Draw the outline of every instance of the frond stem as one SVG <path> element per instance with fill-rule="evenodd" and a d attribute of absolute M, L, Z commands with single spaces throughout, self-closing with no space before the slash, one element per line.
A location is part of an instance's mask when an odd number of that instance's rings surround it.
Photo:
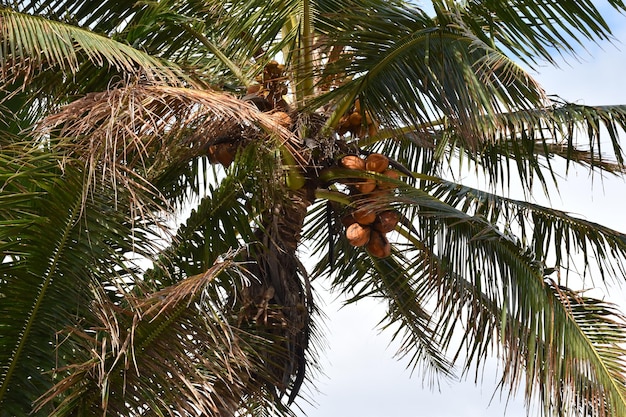
<path fill-rule="evenodd" d="M 303 63 L 303 94 L 304 98 L 313 96 L 314 92 L 313 67 L 312 44 L 312 15 L 311 6 L 309 0 L 303 0 L 303 20 L 302 27 L 303 57 L 302 55 Z"/>
<path fill-rule="evenodd" d="M 250 81 L 248 79 L 243 73 L 239 67 L 231 60 L 212 42 L 203 34 L 194 29 L 190 25 L 186 24 L 187 25 L 182 25 L 182 28 L 201 42 L 204 46 L 208 48 L 210 52 L 214 54 L 221 62 L 225 64 L 234 76 L 246 86 L 246 87 L 250 85 Z"/>

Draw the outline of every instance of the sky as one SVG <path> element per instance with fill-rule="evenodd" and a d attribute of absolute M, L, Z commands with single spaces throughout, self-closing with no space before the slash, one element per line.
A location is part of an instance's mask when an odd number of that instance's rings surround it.
<path fill-rule="evenodd" d="M 361 301 L 357 304 L 341 308 L 342 301 L 323 291 L 323 283 L 315 282 L 315 287 L 323 295 L 326 304 L 323 308 L 328 318 L 324 321 L 327 328 L 326 346 L 322 358 L 322 366 L 325 374 L 317 378 L 316 387 L 318 391 L 309 394 L 316 404 L 304 406 L 300 415 L 315 417 L 357 416 L 362 417 L 522 417 L 527 415 L 521 390 L 513 399 L 501 398 L 495 387 L 497 376 L 497 360 L 488 363 L 479 383 L 475 385 L 473 373 L 465 380 L 447 380 L 436 390 L 424 385 L 418 369 L 412 374 L 407 361 L 393 359 L 397 346 L 390 345 L 391 333 L 376 330 L 377 323 L 384 315 L 384 307 L 373 301 Z M 586 45 L 578 61 L 569 57 L 565 63 L 561 60 L 560 68 L 544 67 L 533 74 L 549 94 L 556 94 L 567 101 L 589 105 L 626 104 L 626 17 L 614 11 L 605 9 L 606 16 L 615 36 L 614 44 Z M 623 179 L 591 177 L 586 170 L 577 170 L 569 174 L 560 185 L 560 195 L 551 195 L 551 206 L 566 211 L 625 233 L 626 183 Z M 626 306 L 619 291 L 613 290 L 605 297 Z M 546 203 L 540 195 L 535 202 Z"/>

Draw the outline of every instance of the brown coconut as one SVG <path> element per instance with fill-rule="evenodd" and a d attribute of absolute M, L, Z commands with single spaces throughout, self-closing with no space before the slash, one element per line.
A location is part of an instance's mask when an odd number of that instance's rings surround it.
<path fill-rule="evenodd" d="M 216 145 L 216 149 L 215 156 L 218 162 L 225 167 L 229 167 L 232 162 L 234 161 L 236 150 L 235 146 L 232 144 L 223 143 Z"/>
<path fill-rule="evenodd" d="M 373 229 L 370 233 L 370 238 L 366 246 L 366 250 L 373 256 L 380 258 L 385 258 L 391 254 L 391 246 L 385 235 Z"/>
<path fill-rule="evenodd" d="M 397 211 L 393 210 L 387 210 L 378 214 L 377 219 L 373 224 L 372 227 L 378 231 L 382 233 L 387 233 L 393 231 L 398 223 L 400 219 L 400 215 Z"/>
<path fill-rule="evenodd" d="M 341 126 L 347 128 L 351 126 L 350 119 L 348 115 L 343 115 L 340 120 Z"/>
<path fill-rule="evenodd" d="M 346 155 L 340 161 L 342 166 L 349 169 L 358 170 L 365 170 L 366 164 L 365 160 L 361 158 L 357 155 Z"/>
<path fill-rule="evenodd" d="M 397 180 L 400 179 L 400 172 L 397 171 L 393 169 L 387 169 L 381 173 L 383 175 L 393 180 Z M 396 184 L 393 183 L 389 181 L 385 181 L 383 178 L 382 180 L 378 180 L 377 183 L 378 187 L 382 189 L 391 189 L 396 188 Z"/>
<path fill-rule="evenodd" d="M 252 84 L 247 87 L 247 94 L 255 94 L 259 92 L 261 90 L 262 86 L 263 85 L 257 84 Z"/>
<path fill-rule="evenodd" d="M 354 127 L 358 127 L 360 126 L 362 121 L 362 117 L 360 113 L 356 112 L 352 112 L 349 117 L 349 121 L 350 125 Z"/>
<path fill-rule="evenodd" d="M 377 153 L 373 153 L 368 155 L 366 159 L 366 170 L 381 173 L 388 169 L 389 163 L 389 159 L 384 155 Z"/>
<path fill-rule="evenodd" d="M 368 136 L 372 137 L 377 135 L 378 133 L 378 129 L 377 125 L 372 122 L 373 123 L 369 123 L 369 121 L 367 127 L 368 132 Z"/>
<path fill-rule="evenodd" d="M 363 208 L 359 208 L 353 212 L 353 216 L 356 221 L 357 222 L 362 225 L 369 225 L 373 223 L 376 219 L 376 214 L 373 210 Z"/>
<path fill-rule="evenodd" d="M 354 186 L 360 193 L 364 193 L 365 194 L 370 193 L 375 190 L 377 185 L 375 180 L 371 179 L 359 179 L 354 185 Z"/>
<path fill-rule="evenodd" d="M 228 167 L 234 160 L 236 151 L 236 147 L 232 144 L 222 143 L 221 144 L 213 145 L 209 146 L 207 153 L 210 163 L 214 164 L 219 163 L 226 167 Z"/>
<path fill-rule="evenodd" d="M 358 223 L 354 223 L 347 227 L 346 232 L 346 236 L 349 242 L 353 246 L 358 247 L 363 246 L 367 244 L 370 238 L 371 228 L 367 226 L 362 226 Z"/>

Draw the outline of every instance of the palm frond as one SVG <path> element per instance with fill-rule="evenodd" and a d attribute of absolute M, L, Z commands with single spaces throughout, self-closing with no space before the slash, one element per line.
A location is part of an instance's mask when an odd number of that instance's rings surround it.
<path fill-rule="evenodd" d="M 223 292 L 220 280 L 231 281 L 231 285 L 241 288 L 243 280 L 247 280 L 245 266 L 238 264 L 226 253 L 224 260 L 215 264 L 205 272 L 185 279 L 160 291 L 135 297 L 127 294 L 125 303 L 118 306 L 101 295 L 93 308 L 98 321 L 93 329 L 85 331 L 79 328 L 69 329 L 68 334 L 87 356 L 66 369 L 57 370 L 65 376 L 41 400 L 40 407 L 63 397 L 51 415 L 71 415 L 82 401 L 106 415 L 166 415 L 174 413 L 191 416 L 200 412 L 204 415 L 229 415 L 246 408 L 246 401 L 262 403 L 265 407 L 274 408 L 274 398 L 260 386 L 254 386 L 255 376 L 266 375 L 263 364 L 260 360 L 261 353 L 273 349 L 274 343 L 238 329 L 227 323 L 232 320 L 224 315 L 230 297 Z M 281 415 L 290 415 L 287 409 L 278 409 Z"/>
<path fill-rule="evenodd" d="M 261 72 L 265 63 L 276 58 L 278 53 L 283 53 L 283 60 L 287 61 L 299 51 L 298 38 L 301 31 L 297 19 L 301 6 L 297 0 L 281 3 L 253 0 L 227 4 L 219 1 L 198 2 L 178 2 L 150 4 L 138 11 L 129 22 L 123 32 L 128 41 L 141 46 L 149 51 L 159 51 L 197 75 L 210 82 L 239 90 L 253 81 L 255 76 Z M 167 44 L 167 48 L 163 50 L 162 44 Z"/>
<path fill-rule="evenodd" d="M 242 163 L 221 179 L 208 178 L 209 182 L 204 190 L 198 190 L 194 197 L 204 195 L 194 207 L 185 222 L 179 226 L 170 246 L 161 255 L 161 260 L 146 276 L 145 281 L 156 289 L 176 283 L 176 279 L 199 274 L 206 270 L 217 261 L 222 254 L 239 247 L 253 244 L 257 241 L 254 231 L 259 224 L 261 215 L 267 202 L 278 198 L 271 173 L 275 167 L 271 167 L 275 160 L 271 150 L 249 148 L 241 155 Z M 249 175 L 252 170 L 267 173 L 257 177 Z M 195 172 L 190 178 L 199 175 Z"/>
<path fill-rule="evenodd" d="M 0 403 L 4 411 L 14 416 L 30 413 L 34 400 L 54 384 L 54 368 L 65 363 L 67 351 L 60 349 L 56 357 L 46 347 L 57 345 L 57 331 L 90 318 L 89 313 L 85 308 L 89 301 L 89 286 L 94 283 L 114 285 L 122 275 L 132 276 L 134 267 L 124 255 L 133 252 L 147 257 L 154 252 L 152 237 L 138 221 L 133 229 L 128 226 L 131 222 L 126 210 L 115 211 L 111 204 L 113 192 L 101 189 L 86 204 L 82 197 L 83 173 L 69 162 L 61 172 L 60 165 L 62 155 L 55 155 L 33 146 L 32 142 L 3 148 L 2 153 L 0 211 L 1 216 L 0 249 L 2 256 L 0 286 L 3 336 L 0 342 Z M 119 194 L 120 207 L 125 199 Z M 41 411 L 46 416 L 50 408 Z M 70 352 L 74 347 L 67 345 Z"/>
<path fill-rule="evenodd" d="M 533 342 L 529 337 L 527 348 L 528 353 L 526 366 L 526 395 L 529 401 L 533 395 L 540 396 L 543 404 L 554 415 L 562 415 L 567 410 L 573 413 L 612 416 L 624 413 L 626 404 L 626 383 L 623 372 L 626 365 L 624 358 L 626 351 L 623 347 L 626 336 L 626 322 L 622 313 L 613 304 L 583 295 L 583 292 L 575 291 L 551 281 L 546 282 L 546 292 L 556 305 L 561 304 L 568 316 L 567 322 L 563 324 L 563 331 L 570 335 L 565 341 L 560 343 L 550 337 L 546 340 Z M 541 381 L 545 378 L 556 387 L 561 387 L 551 392 L 541 389 Z M 556 357 L 572 358 L 569 363 L 573 366 L 550 362 Z M 546 372 L 547 366 L 554 366 L 555 372 Z M 533 383 L 540 380 L 539 388 Z M 543 333 L 548 333 L 550 329 L 546 328 Z M 543 354 L 535 352 L 544 350 Z"/>
<path fill-rule="evenodd" d="M 481 31 L 498 30 L 491 26 L 472 21 L 477 17 L 448 2 L 435 6 L 440 12 L 435 20 L 418 10 L 394 8 L 393 4 L 371 15 L 373 20 L 361 19 L 352 22 L 350 15 L 339 13 L 329 14 L 328 19 L 335 19 L 327 26 L 329 31 L 336 30 L 327 36 L 340 45 L 350 45 L 344 57 L 326 70 L 345 72 L 348 82 L 316 101 L 314 105 L 321 105 L 327 100 L 338 105 L 330 124 L 336 123 L 357 96 L 365 112 L 370 110 L 382 127 L 398 127 L 417 126 L 426 131 L 434 125 L 443 125 L 450 134 L 465 147 L 473 150 L 493 128 L 499 128 L 498 114 L 539 109 L 551 105 L 544 92 L 528 73 L 506 55 L 507 45 L 503 46 Z M 548 2 L 520 2 L 502 7 L 486 2 L 472 2 L 466 6 L 469 11 L 472 7 L 497 8 L 502 12 L 516 14 L 518 5 L 527 14 L 548 15 L 551 21 L 560 13 L 571 12 L 558 26 L 569 19 L 580 19 L 593 27 L 588 34 L 593 37 L 592 32 L 606 26 L 593 6 L 569 2 L 552 10 Z M 529 32 L 539 29 L 534 26 L 519 33 L 522 38 Z M 363 5 L 345 5 L 346 9 L 367 7 Z M 571 30 L 578 31 L 585 25 L 581 23 Z M 438 142 L 446 142 L 446 136 L 441 136 Z M 593 26 L 594 19 L 599 26 Z"/>
<path fill-rule="evenodd" d="M 423 126 L 425 130 L 433 125 L 443 123 L 460 137 L 468 148 L 476 148 L 484 131 L 489 131 L 495 122 L 496 115 L 503 112 L 541 107 L 546 97 L 543 91 L 530 75 L 512 61 L 501 51 L 452 25 L 442 25 L 418 10 L 394 8 L 389 6 L 385 20 L 372 16 L 371 20 L 355 22 L 346 17 L 339 24 L 346 24 L 346 28 L 337 25 L 337 31 L 328 35 L 332 39 L 338 38 L 338 43 L 350 46 L 337 70 L 346 71 L 349 81 L 322 97 L 316 105 L 326 100 L 339 104 L 329 124 L 336 123 L 353 100 L 358 97 L 363 111 L 370 111 L 381 127 Z M 358 28 L 348 30 L 347 26 Z"/>
<path fill-rule="evenodd" d="M 67 149 L 84 160 L 90 175 L 89 182 L 94 183 L 100 176 L 137 193 L 137 201 L 142 201 L 138 193 L 142 190 L 158 196 L 159 192 L 148 182 L 158 178 L 174 165 L 184 166 L 194 158 L 207 154 L 210 145 L 225 143 L 237 146 L 260 141 L 269 134 L 274 134 L 289 149 L 294 135 L 279 124 L 272 115 L 258 111 L 253 105 L 221 92 L 160 86 L 133 85 L 90 95 L 73 102 L 44 120 L 39 128 L 43 136 L 54 130 L 54 138 L 61 138 L 58 145 Z"/>
<path fill-rule="evenodd" d="M 54 21 L 60 21 L 78 25 L 91 31 L 129 45 L 138 50 L 144 51 L 154 58 L 162 57 L 166 62 L 178 64 L 184 71 L 187 77 L 206 85 L 227 85 L 231 88 L 247 84 L 249 80 L 245 74 L 250 62 L 248 55 L 242 59 L 235 57 L 222 38 L 224 34 L 223 21 L 231 17 L 223 4 L 212 4 L 204 2 L 183 2 L 179 1 L 122 3 L 105 1 L 97 4 L 92 1 L 80 1 L 72 2 L 54 0 L 43 5 L 36 2 L 20 2 L 18 10 L 22 12 L 42 16 Z"/>
<path fill-rule="evenodd" d="M 531 193 L 537 182 L 547 193 L 550 186 L 558 186 L 558 177 L 574 166 L 584 167 L 600 175 L 609 174 L 619 175 L 624 172 L 624 154 L 620 140 L 620 133 L 626 130 L 625 108 L 621 106 L 586 106 L 569 103 L 555 103 L 550 107 L 497 115 L 497 124 L 489 131 L 485 131 L 479 147 L 475 149 L 467 149 L 462 139 L 457 139 L 457 133 L 443 124 L 425 129 L 421 127 L 390 128 L 381 131 L 377 142 L 368 144 L 366 148 L 389 155 L 414 171 L 426 175 L 453 177 L 464 169 L 476 169 L 482 172 L 491 186 L 506 188 L 517 175 L 525 193 Z"/>
<path fill-rule="evenodd" d="M 273 1 L 248 0 L 226 5 L 222 2 L 210 2 L 212 6 L 221 10 L 223 19 L 214 28 L 219 28 L 224 37 L 223 41 L 230 55 L 250 60 L 251 56 L 262 61 L 273 59 L 275 55 L 285 47 L 288 54 L 296 51 L 299 47 L 295 38 L 300 23 L 296 20 L 301 13 L 302 2 L 298 0 L 292 0 L 278 3 Z"/>
<path fill-rule="evenodd" d="M 447 359 L 441 346 L 441 335 L 434 326 L 427 306 L 432 299 L 434 288 L 430 279 L 433 271 L 425 265 L 414 264 L 397 252 L 388 258 L 378 259 L 367 254 L 363 249 L 350 246 L 344 237 L 339 218 L 346 214 L 339 208 L 324 203 L 319 205 L 310 213 L 305 236 L 313 242 L 314 253 L 319 260 L 315 268 L 315 278 L 328 277 L 333 279 L 332 284 L 333 290 L 341 292 L 349 296 L 348 303 L 353 303 L 366 297 L 374 297 L 385 301 L 388 307 L 385 317 L 380 320 L 380 327 L 392 331 L 392 338 L 400 340 L 399 356 L 408 356 L 411 367 L 423 366 L 425 371 L 432 373 L 432 383 L 440 376 L 448 376 L 452 374 L 452 365 Z"/>
<path fill-rule="evenodd" d="M 414 223 L 400 226 L 395 255 L 373 263 L 382 273 L 370 276 L 372 265 L 340 235 L 333 240 L 336 284 L 345 292 L 353 293 L 356 300 L 366 296 L 377 296 L 379 288 L 386 288 L 385 298 L 398 302 L 403 295 L 422 306 L 435 301 L 433 312 L 406 307 L 410 304 L 402 303 L 389 311 L 390 319 L 410 320 L 414 325 L 428 316 L 427 323 L 437 330 L 428 339 L 435 343 L 437 352 L 455 351 L 455 362 L 466 351 L 464 368 L 467 372 L 473 364 L 478 368 L 494 352 L 503 360 L 502 386 L 514 391 L 523 380 L 534 385 L 526 390 L 529 401 L 537 392 L 546 410 L 545 415 L 572 415 L 579 410 L 600 415 L 620 414 L 626 404 L 623 374 L 626 369 L 618 341 L 626 335 L 626 325 L 615 310 L 601 303 L 605 321 L 594 315 L 596 301 L 587 299 L 575 308 L 573 301 L 562 296 L 567 291 L 544 279 L 549 270 L 544 263 L 557 259 L 559 270 L 562 260 L 575 255 L 577 247 L 587 255 L 585 268 L 593 257 L 603 277 L 623 275 L 626 237 L 622 234 L 558 211 L 524 202 L 503 198 L 456 184 L 416 174 L 416 179 L 430 185 L 425 188 L 413 188 L 398 182 L 401 192 L 378 204 L 392 204 Z M 407 331 L 401 348 L 413 355 L 411 364 L 427 363 L 435 357 L 424 352 L 417 337 Z M 333 236 L 333 231 L 320 232 L 327 223 L 325 211 L 321 210 L 316 213 L 311 236 Z M 326 258 L 318 266 L 318 273 L 329 274 L 334 270 Z M 562 379 L 553 377 L 546 369 L 563 371 Z M 394 280 L 396 270 L 406 275 L 404 279 Z M 405 259 L 401 267 L 391 267 L 398 259 Z M 321 252 L 327 243 L 319 241 L 317 250 Z M 460 331 L 462 335 L 460 345 L 455 335 Z M 412 312 L 422 312 L 414 318 Z M 567 366 L 579 362 L 580 366 Z"/>
<path fill-rule="evenodd" d="M 476 367 L 477 379 L 481 362 L 496 354 L 503 364 L 500 388 L 509 390 L 509 395 L 518 389 L 522 381 L 525 382 L 526 400 L 529 405 L 533 399 L 538 399 L 543 406 L 542 415 L 566 416 L 583 414 L 604 416 L 619 415 L 624 407 L 624 351 L 622 347 L 626 329 L 624 318 L 611 304 L 583 296 L 546 278 L 542 278 L 541 269 L 537 270 L 535 285 L 518 279 L 512 281 L 513 287 L 494 290 L 494 283 L 487 284 L 483 281 L 484 275 L 465 278 L 444 267 L 445 260 L 435 257 L 435 265 L 446 273 L 440 282 L 437 326 L 445 336 L 445 346 L 449 348 L 456 346 L 455 358 L 463 358 L 465 373 Z M 534 259 L 517 256 L 511 267 L 520 279 L 533 269 Z M 459 344 L 453 335 L 461 331 Z"/>
<path fill-rule="evenodd" d="M 179 229 L 170 247 L 164 252 L 158 266 L 146 275 L 144 283 L 152 288 L 170 285 L 191 275 L 200 273 L 231 248 L 246 247 L 237 260 L 245 266 L 249 282 L 241 288 L 223 286 L 221 290 L 228 295 L 232 317 L 230 324 L 262 338 L 280 338 L 272 343 L 284 350 L 282 355 L 265 354 L 266 372 L 272 373 L 272 378 L 258 377 L 267 389 L 276 393 L 277 398 L 288 393 L 288 403 L 295 401 L 302 385 L 314 375 L 317 365 L 317 351 L 320 345 L 319 336 L 315 323 L 319 313 L 315 305 L 313 292 L 305 268 L 297 261 L 293 239 L 301 221 L 291 213 L 304 211 L 297 201 L 293 201 L 286 189 L 285 179 L 276 175 L 280 170 L 275 147 L 246 147 L 238 155 L 235 165 L 227 170 L 227 175 L 207 187 L 208 193 L 192 211 L 188 219 Z"/>
<path fill-rule="evenodd" d="M 191 2 L 169 1 L 167 2 L 149 2 L 142 4 L 136 3 L 131 7 L 132 13 L 122 27 L 117 28 L 118 32 L 113 35 L 115 39 L 121 39 L 137 48 L 156 56 L 166 57 L 168 61 L 177 63 L 189 76 L 205 85 L 221 85 L 228 89 L 238 89 L 249 84 L 253 77 L 248 73 L 252 64 L 250 57 L 235 56 L 229 48 L 229 42 L 225 41 L 222 24 L 229 16 L 224 5 L 208 4 L 204 2 Z M 96 25 L 95 30 L 99 29 L 102 25 Z"/>
<path fill-rule="evenodd" d="M 529 191 L 532 187 L 534 177 L 538 178 L 545 190 L 547 184 L 544 176 L 551 175 L 553 184 L 557 184 L 556 177 L 558 168 L 561 164 L 554 165 L 554 159 L 564 160 L 566 172 L 574 164 L 604 173 L 618 174 L 624 172 L 624 155 L 619 135 L 626 127 L 625 106 L 585 106 L 567 103 L 563 104 L 556 104 L 552 107 L 531 111 L 500 115 L 501 128 L 486 137 L 482 152 L 475 154 L 467 153 L 468 159 L 476 161 L 493 183 L 502 183 L 512 173 L 509 165 L 514 165 L 519 177 Z"/>
<path fill-rule="evenodd" d="M 462 5 L 448 2 L 434 2 L 439 18 L 448 21 L 455 21 L 449 15 L 460 14 L 463 21 L 475 34 L 485 41 L 499 44 L 529 65 L 543 59 L 555 65 L 554 55 L 568 53 L 577 55 L 577 47 L 581 47 L 585 41 L 599 41 L 612 39 L 611 30 L 593 1 L 538 1 L 518 0 L 505 3 L 490 0 L 469 2 Z M 620 1 L 608 2 L 617 12 L 625 11 L 625 5 Z"/>
<path fill-rule="evenodd" d="M 513 391 L 524 375 L 534 382 L 549 413 L 555 415 L 578 407 L 595 415 L 620 415 L 626 406 L 623 376 L 625 363 L 618 358 L 625 352 L 613 341 L 625 337 L 626 327 L 619 317 L 607 317 L 607 326 L 601 319 L 594 328 L 591 321 L 576 322 L 585 315 L 576 316 L 572 311 L 571 300 L 565 302 L 544 279 L 545 266 L 532 248 L 514 235 L 515 229 L 500 230 L 488 212 L 466 213 L 417 189 L 404 189 L 398 199 L 420 209 L 416 211 L 418 234 L 406 232 L 411 249 L 407 249 L 406 256 L 426 251 L 435 255 L 436 267 L 443 275 L 437 280 L 440 294 L 436 312 L 444 320 L 436 326 L 453 332 L 460 319 L 464 322 L 464 338 L 470 347 L 470 358 L 479 365 L 494 348 L 503 357 L 504 377 Z M 610 232 L 600 238 L 593 231 L 586 235 L 584 223 L 573 221 L 572 228 L 583 234 L 561 239 L 557 231 L 554 245 L 568 245 L 568 239 L 584 246 L 584 239 L 590 239 L 604 251 L 615 254 L 616 244 L 623 253 L 624 235 Z M 532 226 L 541 230 L 545 213 L 535 207 Z M 591 314 L 595 308 L 593 304 L 579 307 Z M 551 233 L 540 230 L 536 243 Z M 564 213 L 552 213 L 561 220 L 568 218 Z M 557 222 L 544 226 L 563 227 L 564 223 Z M 448 341 L 454 340 L 451 335 L 443 338 Z M 557 370 L 558 379 L 553 377 L 553 370 Z M 543 345 L 543 351 L 538 352 L 538 345 Z M 475 290 L 466 291 L 468 284 Z M 568 366 L 580 362 L 580 367 Z M 499 336 L 497 344 L 493 332 Z"/>
<path fill-rule="evenodd" d="M 3 7 L 0 11 L 0 63 L 3 69 L 0 73 L 0 82 L 5 85 L 16 81 L 27 82 L 44 69 L 59 68 L 70 73 L 76 73 L 86 61 L 96 66 L 109 66 L 124 74 L 155 81 L 179 84 L 188 77 L 175 65 L 155 58 L 130 46 L 81 28 L 64 23 L 22 13 Z"/>
<path fill-rule="evenodd" d="M 54 0 L 43 2 L 36 0 L 26 0 L 11 3 L 19 12 L 35 15 L 44 16 L 47 18 L 58 21 L 69 20 L 75 22 L 79 22 L 86 27 L 94 28 L 94 31 L 100 33 L 110 33 L 120 29 L 134 14 L 138 13 L 143 9 L 148 8 L 148 4 L 133 2 L 121 2 L 114 0 L 105 0 L 96 2 L 91 0 L 80 0 L 76 1 L 66 0 Z"/>

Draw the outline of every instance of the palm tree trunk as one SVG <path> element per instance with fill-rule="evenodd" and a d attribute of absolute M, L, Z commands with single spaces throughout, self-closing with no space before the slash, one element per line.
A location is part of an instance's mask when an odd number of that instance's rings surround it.
<path fill-rule="evenodd" d="M 280 342 L 277 350 L 272 351 L 271 357 L 263 358 L 273 381 L 280 381 L 279 385 L 265 384 L 277 397 L 281 397 L 289 391 L 289 402 L 293 401 L 304 379 L 307 361 L 306 354 L 310 336 L 310 315 L 314 309 L 311 287 L 305 270 L 298 258 L 297 251 L 301 233 L 308 208 L 313 202 L 309 192 L 305 188 L 290 193 L 288 200 L 275 205 L 266 214 L 261 227 L 256 231 L 260 245 L 250 248 L 249 257 L 253 264 L 251 268 L 258 281 L 252 281 L 239 299 L 240 307 L 239 321 L 244 321 L 254 326 L 258 332 L 273 340 L 277 338 Z"/>

